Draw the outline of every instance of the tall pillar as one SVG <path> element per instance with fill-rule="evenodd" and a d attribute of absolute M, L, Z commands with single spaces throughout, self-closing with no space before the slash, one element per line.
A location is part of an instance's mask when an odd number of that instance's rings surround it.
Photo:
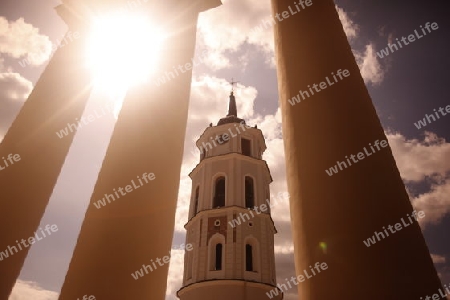
<path fill-rule="evenodd" d="M 327 262 L 328 269 L 299 285 L 299 298 L 304 299 L 415 299 L 436 293 L 441 286 L 419 226 L 415 221 L 411 224 L 368 247 L 362 242 L 377 232 L 403 221 L 410 223 L 407 214 L 411 214 L 413 210 L 389 146 L 373 152 L 368 144 L 387 140 L 352 53 L 332 0 L 312 0 L 299 12 L 276 24 L 275 29 L 276 56 L 287 170 L 287 181 L 290 194 L 290 203 L 297 275 L 317 262 Z M 290 13 L 289 6 L 297 11 L 292 0 L 272 0 L 273 15 Z M 348 164 L 346 158 L 364 151 L 365 146 L 370 155 L 355 163 Z M 330 177 L 325 171 L 338 162 L 346 161 L 348 165 Z M 292 105 L 287 101 L 299 95 L 299 91 L 307 91 L 299 104 Z M 313 94 L 308 88 L 325 81 L 325 88 Z M 332 72 L 336 75 L 339 69 L 348 71 L 350 76 L 334 79 Z M 333 85 L 328 84 L 327 77 Z"/>
<path fill-rule="evenodd" d="M 81 60 L 84 53 L 84 47 L 85 35 L 82 27 L 76 28 L 69 25 L 69 31 L 66 35 L 67 44 L 56 51 L 0 145 L 0 158 L 6 158 L 11 154 L 12 159 L 6 163 L 1 159 L 0 184 L 0 251 L 7 251 L 9 256 L 0 261 L 0 299 L 7 299 L 19 274 L 29 249 L 28 238 L 33 237 L 43 215 L 76 131 L 72 127 L 73 133 L 60 139 L 56 133 L 67 127 L 68 123 L 77 123 L 76 118 L 80 119 L 90 92 L 90 76 L 82 66 Z M 62 5 L 58 7 L 58 12 L 67 23 L 71 23 L 70 15 Z M 27 242 L 28 248 L 21 242 L 23 238 Z M 76 31 L 79 37 L 73 37 Z"/>
<path fill-rule="evenodd" d="M 189 70 L 159 86 L 149 84 L 137 87 L 128 92 L 121 111 L 93 193 L 61 293 L 60 299 L 75 299 L 84 295 L 92 295 L 99 299 L 165 299 L 168 263 L 162 260 L 168 255 L 171 248 L 183 150 L 191 79 L 191 71 Z M 158 2 L 159 7 L 153 7 L 152 15 L 158 17 L 158 23 L 169 31 L 169 37 L 164 44 L 162 55 L 162 64 L 156 73 L 175 72 L 173 67 L 190 63 L 194 53 L 197 19 L 199 12 L 221 5 L 219 0 L 204 0 L 198 1 L 187 0 Z M 136 187 L 126 190 L 126 195 L 117 198 L 99 209 L 94 205 L 97 201 L 119 189 L 131 184 L 133 179 Z M 152 271 L 148 270 L 143 277 L 135 279 L 130 275 L 146 265 L 151 265 L 152 259 L 158 267 Z M 138 176 L 142 178 L 144 173 L 154 173 L 155 180 L 139 181 Z"/>

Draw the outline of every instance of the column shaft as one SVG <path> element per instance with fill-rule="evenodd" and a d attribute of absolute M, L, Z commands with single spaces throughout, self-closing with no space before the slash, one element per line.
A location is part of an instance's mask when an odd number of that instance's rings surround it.
<path fill-rule="evenodd" d="M 369 247 L 365 246 L 364 241 L 378 231 L 400 222 L 402 218 L 409 223 L 407 216 L 413 209 L 395 163 L 390 147 L 382 148 L 359 162 L 349 165 L 345 157 L 363 152 L 365 147 L 371 152 L 369 142 L 387 140 L 353 55 L 332 0 L 314 0 L 311 5 L 275 25 L 275 39 L 279 94 L 282 113 L 288 187 L 291 197 L 290 202 L 297 274 L 318 262 L 327 262 L 328 269 L 299 285 L 299 298 L 304 299 L 415 299 L 438 292 L 440 283 L 419 226 L 416 222 Z M 273 15 L 290 12 L 289 6 L 295 10 L 293 0 L 272 0 Z M 347 162 L 347 166 L 330 177 L 325 171 L 338 162 Z M 313 90 L 314 94 L 308 88 L 326 81 L 326 76 L 333 84 L 318 92 Z M 301 90 L 310 93 L 299 102 L 292 106 L 287 100 L 298 95 Z M 350 75 L 336 82 L 332 76 L 340 69 L 349 71 Z M 329 246 L 326 251 L 318 245 L 323 242 Z"/>
<path fill-rule="evenodd" d="M 76 131 L 76 119 L 80 119 L 90 92 L 90 77 L 80 62 L 84 53 L 84 34 L 80 32 L 78 39 L 74 39 L 67 45 L 57 50 L 4 138 L 0 146 L 0 157 L 6 157 L 10 154 L 16 154 L 20 156 L 20 160 L 0 171 L 0 251 L 9 250 L 9 257 L 0 262 L 0 299 L 7 299 L 19 274 L 26 256 L 30 247 L 22 244 L 18 246 L 16 240 L 20 243 L 22 239 L 33 237 L 47 205 L 55 184 Z M 67 127 L 69 122 L 75 124 L 67 136 L 59 138 L 56 133 Z M 67 35 L 67 42 L 72 38 Z"/>
<path fill-rule="evenodd" d="M 173 235 L 175 213 L 179 184 L 191 80 L 191 70 L 172 77 L 165 83 L 158 86 L 151 83 L 131 90 L 127 95 L 120 114 L 85 218 L 64 285 L 59 299 L 75 299 L 84 295 L 93 295 L 98 299 L 165 299 L 168 265 L 162 259 L 169 254 Z M 163 27 L 170 28 L 170 36 L 162 55 L 163 64 L 155 74 L 161 75 L 168 71 L 176 74 L 174 67 L 191 63 L 194 52 L 198 8 L 192 1 L 178 2 L 167 9 L 158 12 Z M 94 203 L 121 187 L 131 184 L 132 179 L 138 187 L 99 209 L 95 207 Z M 156 179 L 140 185 L 138 176 L 142 177 L 144 173 L 154 173 Z M 139 279 L 134 279 L 131 274 L 141 269 L 144 265 L 149 265 L 154 270 L 148 269 Z M 218 6 L 217 1 L 209 1 L 209 7 Z"/>

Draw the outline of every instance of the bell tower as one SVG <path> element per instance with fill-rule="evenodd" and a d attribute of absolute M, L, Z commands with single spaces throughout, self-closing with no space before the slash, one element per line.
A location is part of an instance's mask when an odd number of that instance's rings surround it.
<path fill-rule="evenodd" d="M 210 125 L 195 143 L 201 152 L 200 161 L 189 175 L 192 180 L 192 192 L 189 213 L 189 219 L 185 227 L 187 231 L 185 242 L 193 245 L 193 250 L 185 252 L 183 286 L 176 295 L 182 300 L 194 300 L 205 299 L 224 300 L 265 299 L 272 289 L 277 292 L 272 298 L 279 300 L 283 298 L 282 292 L 276 286 L 276 277 L 274 251 L 274 235 L 276 231 L 270 212 L 270 194 L 269 185 L 272 179 L 267 163 L 261 157 L 266 148 L 263 132 L 255 127 L 247 126 L 244 120 L 237 117 L 236 100 L 232 90 L 230 97 L 228 114 L 214 126 Z"/>

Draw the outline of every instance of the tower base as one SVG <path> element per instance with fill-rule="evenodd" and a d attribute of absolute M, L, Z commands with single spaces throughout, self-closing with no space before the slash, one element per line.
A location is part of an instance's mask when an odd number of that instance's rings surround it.
<path fill-rule="evenodd" d="M 192 284 L 182 288 L 177 292 L 177 296 L 182 300 L 196 300 L 203 299 L 226 300 L 259 300 L 264 299 L 283 300 L 283 294 L 281 290 L 274 286 L 262 283 L 252 282 L 241 280 L 210 280 Z"/>

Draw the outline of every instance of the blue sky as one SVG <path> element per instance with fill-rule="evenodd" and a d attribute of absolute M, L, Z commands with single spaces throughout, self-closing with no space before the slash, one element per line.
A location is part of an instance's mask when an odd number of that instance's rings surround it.
<path fill-rule="evenodd" d="M 450 60 L 447 54 L 450 19 L 448 1 L 414 1 L 336 0 L 337 9 L 361 72 L 385 130 L 399 169 L 415 209 L 425 211 L 426 216 L 420 223 L 437 269 L 444 284 L 450 283 L 450 244 L 448 237 L 450 222 L 450 116 L 445 116 L 419 129 L 414 124 L 436 109 L 450 105 L 447 89 Z M 189 116 L 174 236 L 174 247 L 184 242 L 184 225 L 186 221 L 191 188 L 190 180 L 187 175 L 197 163 L 198 155 L 193 142 L 210 122 L 215 123 L 226 114 L 228 96 L 230 88 L 228 82 L 232 77 L 240 82 L 236 89 L 239 115 L 252 125 L 257 124 L 266 137 L 268 148 L 264 156 L 268 163 L 274 180 L 271 186 L 271 194 L 286 193 L 284 154 L 278 101 L 276 71 L 273 62 L 273 32 L 271 26 L 261 26 L 270 16 L 270 0 L 228 0 L 220 7 L 202 14 L 199 19 L 196 58 L 201 63 L 194 68 Z M 13 294 L 15 299 L 55 299 L 63 282 L 77 236 L 115 121 L 114 114 L 108 114 L 79 129 L 41 224 L 57 224 L 60 229 L 58 233 L 32 247 Z M 53 10 L 59 1 L 3 0 L 0 4 L 0 141 L 8 129 L 48 62 L 52 44 L 61 39 L 67 28 Z M 273 218 L 278 230 L 275 247 L 279 282 L 294 275 L 288 201 L 284 198 L 273 210 Z M 427 22 L 436 22 L 439 28 L 382 59 L 376 53 L 398 38 L 412 34 Z M 169 274 L 167 299 L 175 299 L 174 294 L 181 284 L 180 269 L 182 265 L 182 252 L 174 250 Z M 90 114 L 111 103 L 110 97 L 100 92 L 93 94 L 85 113 Z M 290 300 L 296 299 L 296 290 L 287 292 L 285 299 Z M 26 58 L 32 63 L 24 67 L 18 64 Z"/>

